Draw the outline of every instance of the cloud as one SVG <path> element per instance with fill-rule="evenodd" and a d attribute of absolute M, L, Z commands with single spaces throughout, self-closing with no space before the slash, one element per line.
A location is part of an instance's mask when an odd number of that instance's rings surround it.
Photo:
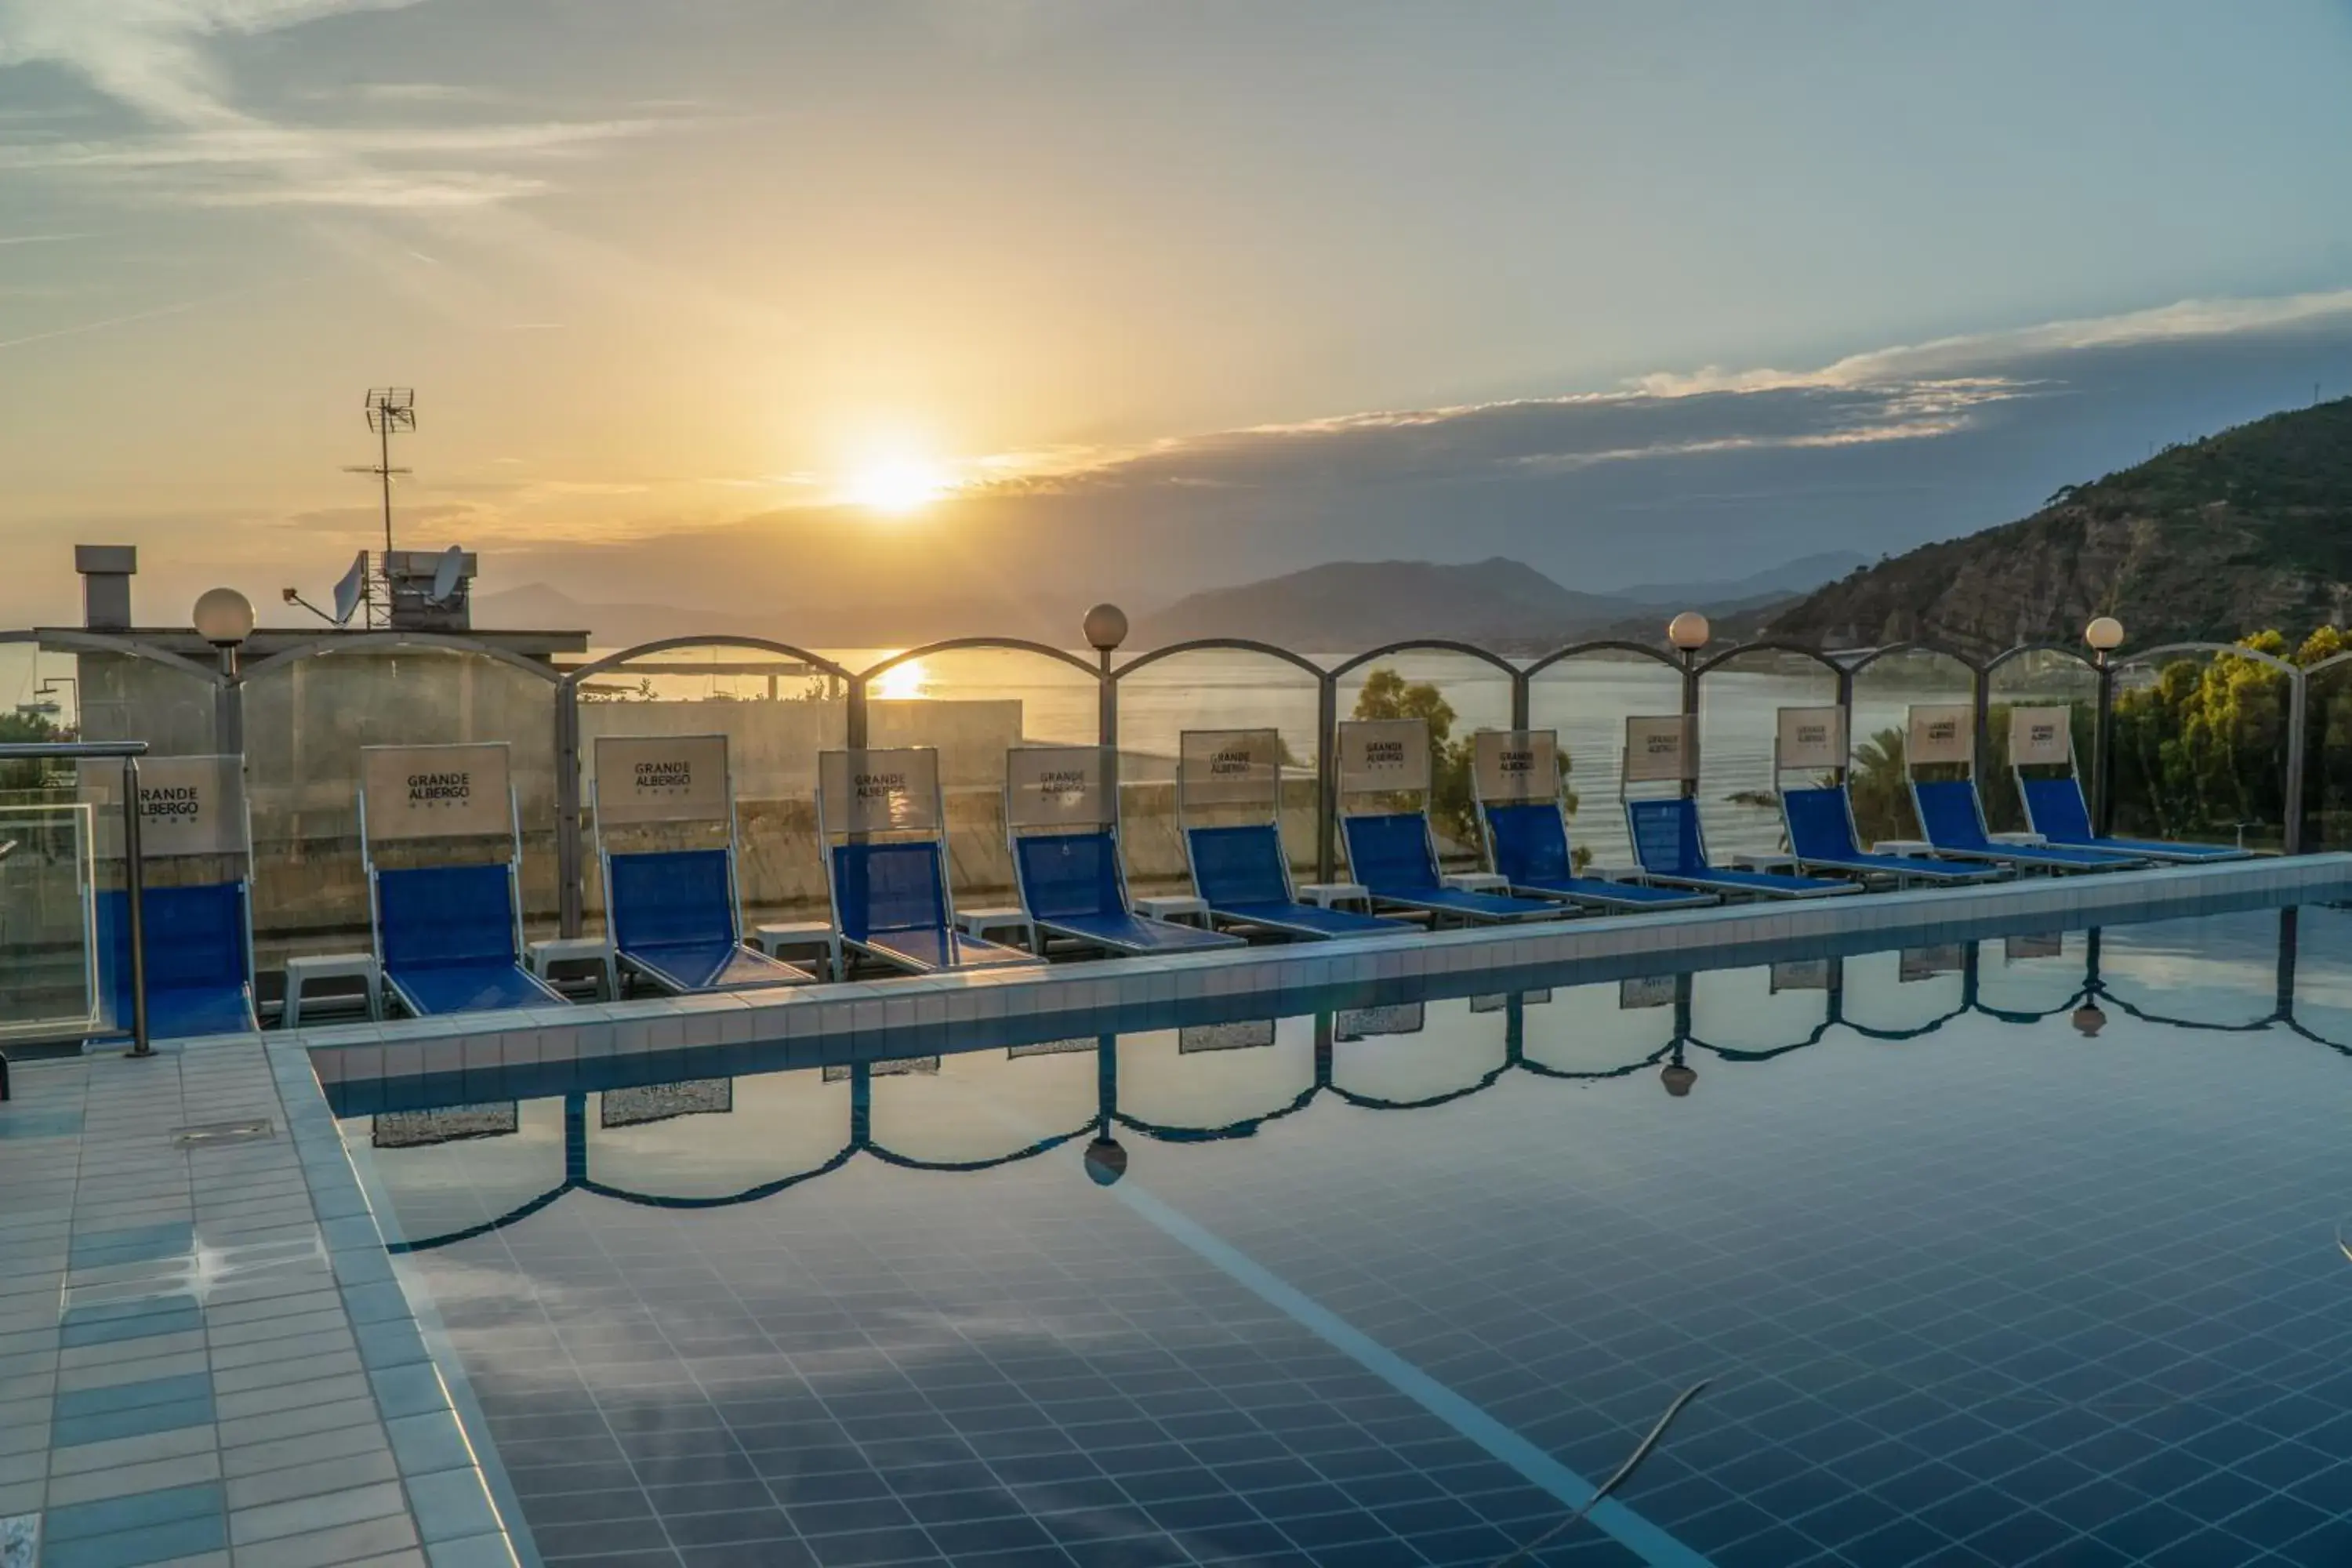
<path fill-rule="evenodd" d="M 397 10 L 416 0 L 0 0 L 0 68 L 42 61 L 64 67 L 157 129 L 147 134 L 98 141 L 33 138 L 0 147 L 0 171 L 110 178 L 136 195 L 198 205 L 438 209 L 500 205 L 548 191 L 553 182 L 511 166 L 581 154 L 595 145 L 647 134 L 679 122 L 675 117 L 420 126 L 321 126 L 269 120 L 237 107 L 205 44 L 222 36 L 270 32 L 340 14 Z M 394 83 L 353 89 L 369 102 L 446 104 L 467 91 L 436 84 Z"/>

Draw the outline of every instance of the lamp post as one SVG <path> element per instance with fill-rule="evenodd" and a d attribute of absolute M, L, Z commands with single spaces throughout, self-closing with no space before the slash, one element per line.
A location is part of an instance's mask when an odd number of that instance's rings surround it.
<path fill-rule="evenodd" d="M 1687 764 L 1681 790 L 1685 798 L 1696 795 L 1697 780 L 1698 653 L 1711 641 L 1711 627 L 1706 616 L 1694 609 L 1675 615 L 1666 629 L 1667 639 L 1677 652 L 1683 673 L 1682 710 L 1687 731 L 1685 740 Z"/>
<path fill-rule="evenodd" d="M 195 602 L 192 617 L 196 633 L 215 648 L 224 683 L 216 709 L 216 742 L 223 754 L 241 756 L 243 750 L 241 695 L 239 691 L 239 653 L 255 628 L 257 617 L 252 604 L 240 593 L 229 587 L 216 587 L 205 592 Z"/>
<path fill-rule="evenodd" d="M 1118 690 L 1111 671 L 1114 652 L 1125 639 L 1129 628 L 1127 615 L 1115 604 L 1098 603 L 1087 611 L 1082 622 L 1082 633 L 1098 656 L 1098 744 L 1104 752 L 1105 788 L 1115 810 L 1118 798 Z"/>
<path fill-rule="evenodd" d="M 2109 615 L 2094 618 L 2084 629 L 2084 642 L 2092 648 L 2098 681 L 2094 733 L 2094 820 L 2095 835 L 2106 837 L 2112 825 L 2112 720 L 2114 688 L 2114 671 L 2111 655 L 2125 641 L 2126 630 L 2119 620 Z"/>

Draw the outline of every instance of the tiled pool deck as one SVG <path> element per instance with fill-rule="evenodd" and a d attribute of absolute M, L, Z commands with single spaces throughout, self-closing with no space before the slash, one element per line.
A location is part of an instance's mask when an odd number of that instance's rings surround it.
<path fill-rule="evenodd" d="M 465 1022 L 362 1026 L 190 1042 L 142 1061 L 113 1054 L 17 1065 L 15 1100 L 0 1108 L 0 1568 L 320 1568 L 341 1563 L 505 1568 L 533 1554 L 509 1541 L 445 1384 L 394 1273 L 318 1081 L 389 1085 L 521 1066 L 564 1073 L 587 1059 L 642 1056 L 649 1072 L 677 1076 L 678 1052 L 737 1046 L 814 1062 L 886 1056 L 974 1029 L 1094 1033 L 1181 1002 L 1262 1013 L 1285 994 L 1411 984 L 1457 973 L 1503 990 L 1514 973 L 1581 963 L 1600 976 L 1902 941 L 1954 942 L 2012 928 L 2184 916 L 2242 901 L 2336 898 L 2352 885 L 2352 856 L 2316 856 L 1966 890 L 1926 891 L 1284 949 L 562 1009 Z"/>

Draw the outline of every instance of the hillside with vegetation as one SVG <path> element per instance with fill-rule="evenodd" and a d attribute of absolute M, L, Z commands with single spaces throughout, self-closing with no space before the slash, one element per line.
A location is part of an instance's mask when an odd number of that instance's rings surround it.
<path fill-rule="evenodd" d="M 2352 592 L 2352 398 L 2280 414 L 2168 449 L 2142 464 L 2059 491 L 2033 516 L 1961 539 L 1934 543 L 1851 574 L 1770 618 L 1767 633 L 1827 647 L 1866 647 L 1917 637 L 1979 656 L 2030 640 L 2073 645 L 2094 616 L 2116 615 L 2137 647 L 2188 638 L 2227 642 L 2257 630 L 2283 629 L 2297 643 L 2314 628 L 2340 623 Z"/>

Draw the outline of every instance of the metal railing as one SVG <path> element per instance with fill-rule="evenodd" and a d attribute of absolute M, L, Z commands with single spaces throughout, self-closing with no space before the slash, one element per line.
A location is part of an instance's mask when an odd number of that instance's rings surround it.
<path fill-rule="evenodd" d="M 1034 656 L 1063 679 L 1100 683 L 1096 740 L 1115 748 L 1120 743 L 1122 682 L 1187 654 L 1234 653 L 1259 656 L 1313 682 L 1318 800 L 1313 856 L 1318 880 L 1335 875 L 1336 740 L 1343 684 L 1394 655 L 1453 655 L 1506 687 L 1510 721 L 1528 726 L 1545 680 L 1590 658 L 1655 671 L 1678 685 L 1681 710 L 1696 717 L 1719 676 L 1755 671 L 1759 659 L 1774 657 L 1833 684 L 1835 705 L 1853 712 L 1858 687 L 1906 655 L 1929 656 L 1976 708 L 1976 754 L 1980 764 L 1996 754 L 1988 715 L 2003 700 L 1994 688 L 2012 661 L 2031 653 L 2052 656 L 2052 680 L 2078 682 L 2090 710 L 2084 781 L 2095 823 L 2108 831 L 2116 816 L 2117 775 L 2149 767 L 2145 758 L 2118 759 L 2115 720 L 2121 669 L 2182 658 L 2244 658 L 2283 681 L 2279 844 L 2289 854 L 2305 848 L 2315 707 L 2308 687 L 2352 654 L 2302 668 L 2259 649 L 2187 642 L 2097 656 L 2072 647 L 2026 644 L 1983 658 L 1924 642 L 1832 652 L 1771 639 L 1679 651 L 1616 638 L 1580 641 L 1531 657 L 1443 637 L 1404 639 L 1350 655 L 1317 658 L 1272 642 L 1214 637 L 1130 652 L 1097 647 L 1089 655 L 1024 638 L 961 637 L 906 649 L 856 669 L 792 642 L 730 634 L 664 638 L 562 669 L 483 640 L 457 635 L 387 632 L 325 637 L 273 654 L 236 673 L 215 671 L 128 639 L 93 634 L 0 633 L 0 643 L 37 642 L 78 654 L 129 653 L 155 668 L 182 671 L 218 705 L 215 744 L 226 751 L 242 731 L 246 691 L 313 660 L 372 655 L 482 658 L 546 688 L 554 771 L 553 847 L 556 921 L 563 935 L 579 935 L 585 921 L 585 879 L 593 871 L 586 847 L 580 775 L 584 751 L 581 707 L 590 684 L 664 652 L 689 647 L 734 648 L 788 663 L 744 667 L 769 674 L 772 693 L 780 675 L 816 677 L 844 705 L 846 744 L 865 743 L 871 704 L 892 670 L 931 656 L 994 649 Z M 44 754 L 40 748 L 0 749 L 0 756 Z M 108 754 L 68 748 L 49 755 Z"/>
<path fill-rule="evenodd" d="M 121 760 L 123 771 L 122 810 L 125 917 L 131 1018 L 132 1056 L 152 1056 L 148 1017 L 143 910 L 143 867 L 138 760 L 150 751 L 144 741 L 100 742 L 0 743 L 0 763 L 16 761 L 67 761 Z M 7 1098 L 5 1058 L 0 1058 L 0 1099 Z"/>

